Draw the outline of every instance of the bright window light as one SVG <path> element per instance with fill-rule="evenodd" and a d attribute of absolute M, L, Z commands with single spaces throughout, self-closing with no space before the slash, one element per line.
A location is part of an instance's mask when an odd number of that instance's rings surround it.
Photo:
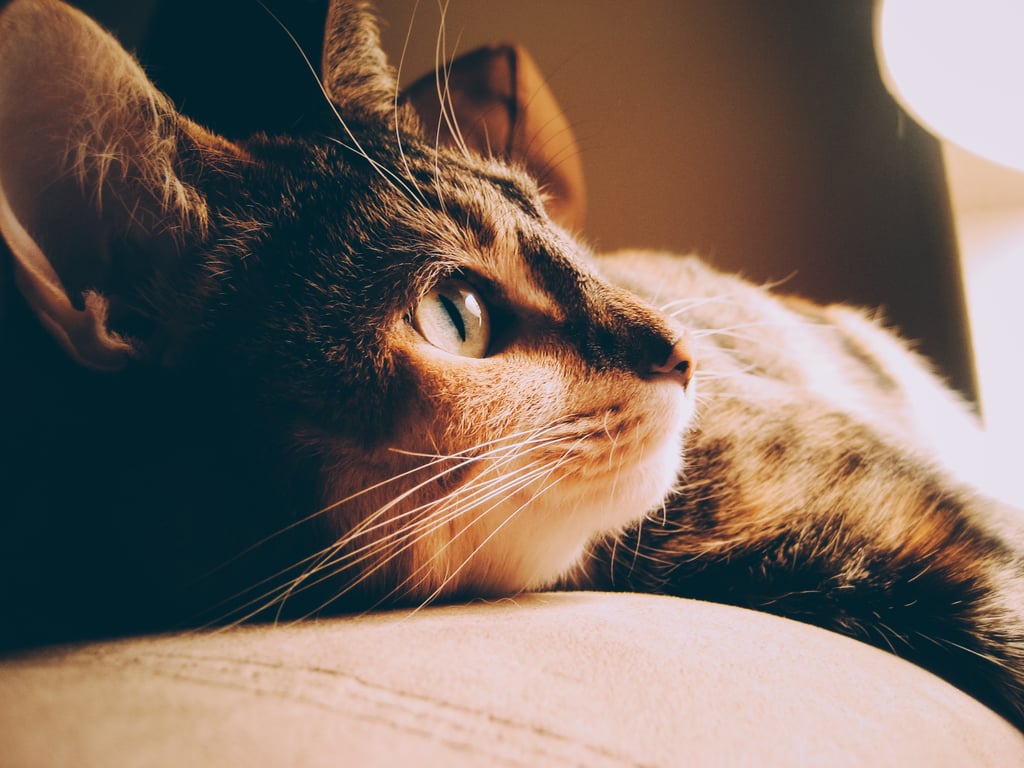
<path fill-rule="evenodd" d="M 933 132 L 979 155 L 1024 171 L 1024 2 L 1020 0 L 880 0 L 876 13 L 875 37 L 879 64 L 887 86 L 916 120 Z"/>

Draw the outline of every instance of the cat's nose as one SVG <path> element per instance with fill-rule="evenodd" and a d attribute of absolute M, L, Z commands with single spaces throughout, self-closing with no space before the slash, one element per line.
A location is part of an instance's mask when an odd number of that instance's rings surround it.
<path fill-rule="evenodd" d="M 674 378 L 680 382 L 684 388 L 688 386 L 692 378 L 694 366 L 694 360 L 690 351 L 687 339 L 683 335 L 673 345 L 666 360 L 660 364 L 653 365 L 650 373 L 664 375 Z"/>

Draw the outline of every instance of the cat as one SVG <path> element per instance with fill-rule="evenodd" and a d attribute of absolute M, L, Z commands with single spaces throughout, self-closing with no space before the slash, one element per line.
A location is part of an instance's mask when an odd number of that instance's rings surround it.
<path fill-rule="evenodd" d="M 616 529 L 661 501 L 679 471 L 683 428 L 693 408 L 687 342 L 669 319 L 578 263 L 579 245 L 548 219 L 536 183 L 510 166 L 454 149 L 436 150 L 410 106 L 400 105 L 368 11 L 358 3 L 331 5 L 322 79 L 331 107 L 310 137 L 261 136 L 230 143 L 179 115 L 115 41 L 82 15 L 52 0 L 18 0 L 2 11 L 0 229 L 11 251 L 5 299 L 4 354 L 18 374 L 6 406 L 4 488 L 14 500 L 4 517 L 7 601 L 20 611 L 8 631 L 32 631 L 41 624 L 148 625 L 249 588 L 227 617 L 325 604 L 338 608 L 390 599 L 419 603 L 436 596 L 497 595 L 546 585 L 576 561 L 594 531 Z"/>
<path fill-rule="evenodd" d="M 182 116 L 110 34 L 57 0 L 14 0 L 0 10 L 0 231 L 7 248 L 0 273 L 0 350 L 5 367 L 0 576 L 1 643 L 8 648 L 57 640 L 504 595 L 541 588 L 638 590 L 717 600 L 789 616 L 865 640 L 934 670 L 1024 728 L 1024 538 L 1019 516 L 962 478 L 952 449 L 976 432 L 970 413 L 902 343 L 855 309 L 813 305 L 719 273 L 695 258 L 642 252 L 596 255 L 552 219 L 541 189 L 519 166 L 478 152 L 455 133 L 453 146 L 441 146 L 410 104 L 400 99 L 366 4 L 331 2 L 322 59 L 323 122 L 299 136 L 265 135 L 229 142 Z"/>

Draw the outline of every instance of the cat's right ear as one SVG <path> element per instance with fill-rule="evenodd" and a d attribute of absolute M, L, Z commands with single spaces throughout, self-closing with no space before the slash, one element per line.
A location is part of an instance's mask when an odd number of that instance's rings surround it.
<path fill-rule="evenodd" d="M 180 117 L 118 42 L 83 14 L 55 0 L 14 0 L 0 10 L 0 232 L 13 255 L 15 279 L 23 296 L 42 323 L 74 359 L 94 369 L 119 370 L 130 358 L 166 354 L 148 334 L 166 344 L 166 333 L 155 318 L 138 318 L 149 302 L 142 292 L 176 269 L 189 244 L 204 236 L 208 213 L 205 200 L 180 170 L 186 163 L 211 166 L 210 154 L 228 156 L 234 148 Z"/>
<path fill-rule="evenodd" d="M 581 231 L 585 219 L 586 193 L 579 148 L 569 122 L 533 58 L 521 45 L 492 45 L 464 54 L 437 71 L 423 77 L 406 89 L 403 99 L 413 106 L 430 134 L 449 146 L 459 146 L 461 142 L 482 156 L 492 156 L 522 167 L 538 181 L 545 196 L 547 210 L 554 220 L 571 231 Z M 458 142 L 450 129 L 453 124 L 460 126 Z M 442 114 L 442 95 L 449 117 Z"/>

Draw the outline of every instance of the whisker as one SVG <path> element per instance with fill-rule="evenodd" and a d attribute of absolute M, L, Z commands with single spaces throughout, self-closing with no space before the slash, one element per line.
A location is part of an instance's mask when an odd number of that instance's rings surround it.
<path fill-rule="evenodd" d="M 424 511 L 436 506 L 441 506 L 447 502 L 448 495 L 425 503 L 368 528 L 361 524 L 346 534 L 344 538 L 333 544 L 328 549 L 338 550 L 357 537 L 372 533 L 381 528 L 400 520 L 415 517 Z M 382 548 L 388 544 L 388 538 L 393 538 L 403 534 L 403 530 L 399 529 L 387 537 L 373 541 L 356 550 L 346 553 L 347 567 L 361 562 L 363 558 L 355 560 L 350 559 L 369 549 L 371 557 L 375 548 Z M 490 462 L 478 476 L 471 481 L 475 485 L 481 485 L 480 480 L 488 474 L 500 471 L 506 464 L 520 455 L 502 457 L 501 461 Z M 390 508 L 403 499 L 395 499 L 384 506 Z M 505 478 L 499 477 L 488 481 L 488 483 L 502 482 Z M 480 460 L 475 457 L 464 464 Z M 381 511 L 377 511 L 372 517 L 380 516 Z"/>
<path fill-rule="evenodd" d="M 439 457 L 429 463 L 410 469 L 376 483 L 351 494 L 290 523 L 282 528 L 250 545 L 206 573 L 202 578 L 208 578 L 276 538 L 296 528 L 334 511 L 338 508 L 362 496 L 372 492 L 445 461 L 448 457 Z"/>
<path fill-rule="evenodd" d="M 427 486 L 431 485 L 446 474 L 463 468 L 481 459 L 474 457 L 434 475 L 392 499 L 360 522 L 343 536 L 304 561 L 311 564 L 298 577 L 274 589 L 282 593 L 270 602 L 264 604 L 263 610 L 276 602 L 284 603 L 290 595 L 296 592 L 301 584 L 317 575 L 323 569 L 332 567 L 339 562 L 334 556 L 360 536 L 366 536 L 390 525 L 394 525 L 406 519 L 413 518 L 431 507 L 440 504 L 443 500 L 433 500 L 393 516 L 386 517 L 387 513 Z M 400 527 L 397 531 L 383 538 L 372 541 L 355 550 L 346 553 L 344 557 L 344 568 L 350 568 L 374 556 L 376 551 L 387 546 L 389 538 L 402 534 Z M 269 593 L 265 593 L 258 601 L 269 597 Z M 323 580 L 319 579 L 308 586 L 314 586 Z"/>
<path fill-rule="evenodd" d="M 397 599 L 415 592 L 416 588 L 429 577 L 429 573 L 424 575 L 420 580 L 401 595 L 397 595 L 398 591 L 421 572 L 430 568 L 433 561 L 439 557 L 460 538 L 468 533 L 475 525 L 488 516 L 516 491 L 548 475 L 556 469 L 560 459 L 542 466 L 514 478 L 503 486 L 487 493 L 479 503 L 489 502 L 492 498 L 497 500 L 481 512 L 432 555 L 431 560 L 422 564 L 373 606 L 377 607 L 387 600 Z M 427 601 L 432 602 L 469 561 L 507 522 L 536 498 L 535 494 L 506 517 L 473 551 L 454 572 L 449 573 Z M 464 515 L 469 509 L 458 509 L 457 517 Z M 423 535 L 430 535 L 436 528 Z M 418 540 L 409 544 L 414 545 Z"/>
<path fill-rule="evenodd" d="M 731 293 L 725 293 L 712 296 L 690 297 L 677 298 L 659 306 L 660 311 L 667 313 L 675 309 L 674 316 L 686 311 L 711 304 L 726 304 L 744 309 L 748 307 L 742 300 L 742 293 L 738 291 Z"/>
<path fill-rule="evenodd" d="M 406 177 L 416 190 L 415 178 L 404 150 L 399 117 L 400 107 L 400 86 L 401 76 L 404 66 L 420 0 L 415 0 L 409 20 L 398 65 L 396 70 L 394 96 L 393 94 L 395 136 L 400 158 L 404 168 Z M 426 205 L 426 201 L 421 195 L 417 195 L 419 202 Z"/>
<path fill-rule="evenodd" d="M 550 427 L 542 427 L 526 430 L 473 446 L 451 456 L 432 457 L 432 461 L 378 482 L 314 512 L 255 543 L 208 573 L 208 577 L 276 537 L 300 525 L 304 524 L 357 498 L 437 465 L 487 447 L 491 449 L 479 455 L 470 457 L 460 464 L 432 475 L 389 503 L 361 522 L 341 541 L 341 545 L 359 535 L 364 535 L 386 524 L 374 522 L 401 501 L 444 476 L 460 469 L 474 461 L 482 461 L 509 449 L 501 444 L 522 436 L 528 437 L 519 443 L 529 443 Z M 290 571 L 330 554 L 339 546 L 336 542 L 321 550 L 306 557 L 250 585 L 245 589 L 219 601 L 205 610 L 234 601 L 269 582 L 277 580 Z M 234 609 L 243 610 L 268 596 L 267 592 Z"/>
<path fill-rule="evenodd" d="M 423 601 L 412 611 L 414 613 L 427 606 L 439 597 L 451 582 L 502 529 L 506 526 L 526 508 L 533 503 L 542 495 L 565 479 L 564 475 L 541 488 L 526 501 L 514 510 L 466 556 L 461 564 L 449 575 L 445 579 L 428 598 Z M 560 464 L 556 463 L 546 474 L 551 475 Z"/>
<path fill-rule="evenodd" d="M 507 498 L 511 492 L 532 482 L 537 472 L 542 470 L 532 470 L 510 477 L 497 478 L 491 483 L 498 487 L 482 489 L 482 496 L 469 505 L 462 499 L 457 500 L 456 504 L 437 519 L 426 518 L 414 527 L 398 530 L 390 537 L 401 541 L 402 545 L 390 553 L 389 557 L 361 575 L 303 618 L 307 618 L 339 599 L 363 582 L 375 575 L 396 557 L 404 553 L 454 520 L 466 514 L 469 509 L 496 498 Z M 474 524 L 488 515 L 500 504 L 500 499 L 482 512 L 433 554 L 432 560 L 438 557 Z M 394 598 L 397 591 L 421 571 L 430 566 L 429 560 L 414 571 L 375 604 L 373 609 Z M 334 577 L 352 565 L 348 562 L 344 562 L 320 579 L 317 583 Z M 392 548 L 392 543 L 385 539 L 374 543 L 377 551 Z M 431 502 L 430 506 L 448 503 L 447 497 Z"/>
<path fill-rule="evenodd" d="M 440 108 L 440 118 L 447 127 L 455 143 L 465 157 L 469 158 L 472 154 L 469 150 L 457 121 L 450 89 L 450 77 L 452 68 L 454 64 L 454 54 L 458 47 L 458 43 L 461 38 L 461 32 L 450 57 L 447 48 L 447 13 L 449 5 L 449 0 L 442 2 L 438 1 L 440 16 L 439 30 L 435 50 L 435 82 Z M 438 132 L 441 124 L 439 119 Z"/>
<path fill-rule="evenodd" d="M 396 531 L 337 558 L 337 553 L 359 536 L 366 535 L 386 526 L 419 515 L 433 507 L 440 507 L 449 502 L 449 496 L 433 500 L 380 522 L 376 522 L 402 501 L 449 472 L 454 471 L 457 467 L 443 470 L 392 500 L 362 521 L 342 538 L 302 561 L 299 565 L 310 563 L 303 573 L 286 584 L 280 585 L 232 610 L 234 614 L 259 605 L 236 621 L 241 622 L 253 617 L 277 604 L 279 616 L 285 601 L 291 596 L 317 585 L 341 572 L 369 559 L 391 546 L 392 540 L 419 534 L 418 538 L 392 554 L 390 559 L 400 554 L 462 513 L 466 503 L 465 499 L 442 519 L 431 525 L 430 517 L 411 527 L 398 526 Z M 529 445 L 528 451 L 510 455 L 507 448 L 499 443 L 506 442 L 508 437 L 489 442 L 500 445 L 489 453 L 499 457 L 501 461 L 492 461 L 473 482 L 479 487 L 473 493 L 494 495 L 502 490 L 501 484 L 509 484 L 509 478 L 501 476 L 480 484 L 480 478 L 499 471 L 507 462 L 532 450 L 554 443 L 565 438 L 552 438 L 546 441 L 535 441 L 536 434 L 550 428 L 546 427 L 523 431 L 530 437 L 516 445 Z M 333 599 L 337 599 L 368 578 L 385 565 L 387 561 L 366 573 Z M 490 458 L 485 454 L 467 458 L 459 467 Z M 278 578 L 298 566 L 293 565 L 270 578 Z M 330 569 L 327 574 L 314 579 L 318 573 Z M 245 590 L 234 598 L 244 595 Z M 472 495 L 468 499 L 475 502 Z"/>
<path fill-rule="evenodd" d="M 812 324 L 800 319 L 793 318 L 785 321 L 754 321 L 710 328 L 702 328 L 692 331 L 691 335 L 697 338 L 726 334 L 742 330 L 764 328 L 773 329 L 778 328 L 782 329 L 797 328 L 815 330 L 819 328 L 824 329 L 833 329 L 833 326 Z"/>
<path fill-rule="evenodd" d="M 564 478 L 560 478 L 553 483 L 540 489 L 518 507 L 510 512 L 463 560 L 457 568 L 446 575 L 439 586 L 412 611 L 414 613 L 433 602 L 440 596 L 451 582 L 498 533 L 544 492 Z M 564 461 L 564 456 L 555 461 L 538 469 L 534 473 L 540 478 L 550 476 Z M 475 518 L 454 537 L 452 541 L 468 532 L 472 527 L 489 514 L 499 505 L 496 503 Z M 391 596 L 409 579 L 407 578 L 391 592 Z M 416 570 L 421 570 L 427 567 L 430 563 L 426 563 Z M 433 556 L 438 557 L 448 544 Z M 424 579 L 420 579 L 416 586 L 422 583 Z M 408 594 L 412 590 L 408 590 L 403 594 Z"/>
<path fill-rule="evenodd" d="M 445 34 L 447 3 L 442 4 L 439 0 L 438 5 L 440 13 L 438 32 L 436 37 L 434 66 L 435 70 L 435 79 L 439 102 L 439 114 L 435 131 L 435 137 L 433 167 L 434 171 L 433 182 L 439 206 L 444 213 L 448 215 L 440 182 L 440 154 L 442 126 L 445 121 L 445 112 L 446 106 L 441 95 L 440 74 L 443 65 L 442 44 Z"/>
<path fill-rule="evenodd" d="M 551 464 L 532 469 L 526 467 L 517 475 L 499 477 L 479 489 L 474 489 L 473 494 L 480 495 L 480 491 L 485 491 L 479 499 L 470 498 L 474 507 L 495 498 L 508 498 L 512 492 L 534 481 L 539 472 L 541 476 L 552 471 L 565 462 L 573 447 L 586 438 L 579 438 L 562 455 Z M 391 538 L 396 538 L 400 535 L 410 536 L 414 533 L 420 534 L 391 555 L 389 560 L 403 553 L 427 536 L 431 535 L 452 520 L 464 514 L 468 510 L 464 495 L 452 510 L 437 521 L 423 520 L 417 529 L 395 531 Z M 492 512 L 500 501 L 476 517 L 433 555 L 432 559 L 436 559 L 461 536 L 481 519 Z M 338 599 L 345 593 L 386 565 L 388 561 L 383 561 L 372 571 L 363 575 L 355 584 L 351 584 L 317 610 L 321 610 L 331 602 Z M 420 571 L 429 566 L 429 562 L 424 564 L 382 598 L 377 605 L 389 599 L 393 599 L 396 592 Z M 348 563 L 336 569 L 327 579 L 351 565 Z M 439 501 L 447 504 L 450 496 Z M 495 483 L 501 483 L 494 487 Z"/>

